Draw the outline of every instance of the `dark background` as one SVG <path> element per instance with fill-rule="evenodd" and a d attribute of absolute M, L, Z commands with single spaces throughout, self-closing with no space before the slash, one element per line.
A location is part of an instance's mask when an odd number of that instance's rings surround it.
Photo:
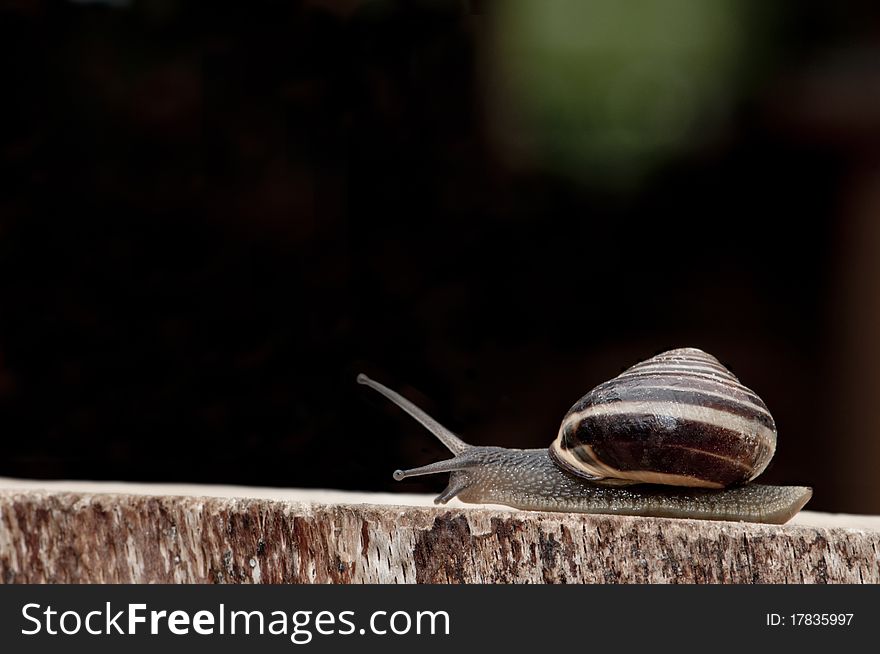
<path fill-rule="evenodd" d="M 410 491 L 439 491 L 444 479 L 392 482 L 391 471 L 447 456 L 423 430 L 354 379 L 361 370 L 399 390 L 474 443 L 534 447 L 550 444 L 563 413 L 587 390 L 637 361 L 672 347 L 697 346 L 714 354 L 766 400 L 780 428 L 777 455 L 764 481 L 813 485 L 815 510 L 880 513 L 880 443 L 880 13 L 869 6 L 800 2 L 743 17 L 750 75 L 725 89 L 726 110 L 712 132 L 671 147 L 610 161 L 608 156 L 559 157 L 551 147 L 518 147 L 543 127 L 508 115 L 522 105 L 515 62 L 504 46 L 505 10 L 500 2 L 190 2 L 5 2 L 0 13 L 0 78 L 5 116 L 0 160 L 0 476 L 109 479 Z M 579 142 L 560 131 L 557 142 Z"/>

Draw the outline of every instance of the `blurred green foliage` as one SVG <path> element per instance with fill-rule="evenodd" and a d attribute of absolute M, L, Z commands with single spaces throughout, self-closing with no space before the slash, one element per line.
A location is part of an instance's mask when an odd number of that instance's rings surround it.
<path fill-rule="evenodd" d="M 492 74 L 500 81 L 494 86 L 493 119 L 495 136 L 513 156 L 525 156 L 559 172 L 604 183 L 631 185 L 654 167 L 719 133 L 738 94 L 748 54 L 750 3 L 725 0 L 508 0 L 497 4 L 496 35 Z"/>

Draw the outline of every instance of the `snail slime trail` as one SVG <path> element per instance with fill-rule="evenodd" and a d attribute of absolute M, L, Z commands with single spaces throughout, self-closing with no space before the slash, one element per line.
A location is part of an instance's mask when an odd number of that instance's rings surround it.
<path fill-rule="evenodd" d="M 519 449 L 469 445 L 401 395 L 362 374 L 356 379 L 395 403 L 437 437 L 455 456 L 417 468 L 393 472 L 396 480 L 418 475 L 450 473 L 448 486 L 434 501 L 443 505 L 455 496 L 467 503 L 492 503 L 530 510 L 761 522 L 779 524 L 787 522 L 810 500 L 812 489 L 801 486 L 775 486 L 750 483 L 767 468 L 776 448 L 776 425 L 764 402 L 712 356 L 694 347 L 667 351 L 635 365 L 596 387 L 575 403 L 563 419 L 557 436 L 548 449 Z"/>

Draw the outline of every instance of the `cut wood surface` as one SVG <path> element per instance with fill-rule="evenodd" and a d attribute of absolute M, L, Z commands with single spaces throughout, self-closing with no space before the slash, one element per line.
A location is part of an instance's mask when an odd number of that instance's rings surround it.
<path fill-rule="evenodd" d="M 880 517 L 801 512 L 792 523 L 782 526 L 635 517 L 528 512 L 499 507 L 477 507 L 456 502 L 435 508 L 429 496 L 206 486 L 0 480 L 0 580 L 7 583 L 77 582 L 148 583 L 399 583 L 605 583 L 880 583 Z"/>

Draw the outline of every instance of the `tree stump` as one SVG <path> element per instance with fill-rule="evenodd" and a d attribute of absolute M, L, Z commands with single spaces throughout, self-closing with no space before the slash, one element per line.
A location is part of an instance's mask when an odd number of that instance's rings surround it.
<path fill-rule="evenodd" d="M 397 496 L 344 493 L 321 494 L 263 489 L 178 488 L 179 495 L 162 486 L 91 485 L 92 490 L 117 492 L 85 492 L 73 484 L 54 483 L 0 481 L 0 581 L 10 583 L 542 583 L 880 583 L 880 517 L 851 518 L 804 512 L 791 524 L 782 526 L 669 519 L 515 511 L 499 507 L 423 506 L 430 499 L 420 496 Z"/>

